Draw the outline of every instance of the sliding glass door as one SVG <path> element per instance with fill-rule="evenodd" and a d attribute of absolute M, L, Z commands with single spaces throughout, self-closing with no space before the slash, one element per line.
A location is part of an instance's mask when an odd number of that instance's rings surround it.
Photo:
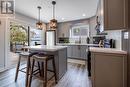
<path fill-rule="evenodd" d="M 19 53 L 21 53 L 23 51 L 23 47 L 26 46 L 28 46 L 29 42 L 28 44 L 29 40 L 28 42 L 28 26 L 23 26 L 25 25 L 15 22 L 10 22 L 10 50 L 8 59 L 10 67 L 11 66 L 12 66 L 16 65 L 18 61 Z"/>
<path fill-rule="evenodd" d="M 18 61 L 19 53 L 23 52 L 24 51 L 23 47 L 26 46 L 30 45 L 32 46 L 37 45 L 41 45 L 43 42 L 43 34 L 42 30 L 39 30 L 35 28 L 25 25 L 21 23 L 16 22 L 12 21 L 14 22 L 10 22 L 10 50 L 8 59 L 9 63 L 9 65 L 16 65 Z M 0 66 L 2 66 L 1 64 Z"/>

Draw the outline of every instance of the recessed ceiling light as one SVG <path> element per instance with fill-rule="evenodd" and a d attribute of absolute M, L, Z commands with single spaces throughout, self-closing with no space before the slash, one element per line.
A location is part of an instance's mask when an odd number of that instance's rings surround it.
<path fill-rule="evenodd" d="M 82 14 L 82 16 L 86 16 L 86 14 Z"/>
<path fill-rule="evenodd" d="M 62 18 L 63 21 L 65 18 Z"/>

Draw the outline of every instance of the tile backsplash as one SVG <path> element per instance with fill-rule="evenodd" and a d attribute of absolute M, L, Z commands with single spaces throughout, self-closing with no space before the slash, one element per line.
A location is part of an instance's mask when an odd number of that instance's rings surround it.
<path fill-rule="evenodd" d="M 82 43 L 86 44 L 87 42 L 87 38 L 86 37 L 82 37 L 78 38 L 79 37 L 75 38 L 77 37 L 73 38 L 69 38 L 69 42 L 72 43 Z"/>
<path fill-rule="evenodd" d="M 121 43 L 122 39 L 122 31 L 120 30 L 113 30 L 109 31 L 104 31 L 109 35 L 106 35 L 106 39 L 114 39 L 116 44 L 116 49 L 120 49 L 121 51 L 122 45 L 122 41 Z"/>
<path fill-rule="evenodd" d="M 122 39 L 122 36 L 121 38 L 122 34 L 122 31 L 120 30 L 112 30 L 108 31 L 105 31 L 106 34 L 107 32 L 106 39 L 114 39 L 115 40 L 116 48 L 117 49 L 121 50 L 122 48 L 122 41 L 121 43 Z M 69 38 L 69 42 L 72 43 L 76 43 L 80 42 L 85 44 L 86 42 L 87 44 L 87 38 L 85 37 L 78 38 L 74 37 L 76 38 Z M 91 39 L 90 38 L 90 43 L 92 43 Z"/>

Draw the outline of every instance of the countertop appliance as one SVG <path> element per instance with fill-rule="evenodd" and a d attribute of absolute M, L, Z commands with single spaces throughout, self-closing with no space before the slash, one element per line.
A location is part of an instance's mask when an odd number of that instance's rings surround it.
<path fill-rule="evenodd" d="M 113 39 L 105 39 L 104 42 L 104 48 L 116 48 L 115 44 L 115 40 Z"/>
<path fill-rule="evenodd" d="M 103 36 L 94 36 L 93 39 L 93 44 L 99 44 L 100 41 L 105 39 L 107 37 Z"/>

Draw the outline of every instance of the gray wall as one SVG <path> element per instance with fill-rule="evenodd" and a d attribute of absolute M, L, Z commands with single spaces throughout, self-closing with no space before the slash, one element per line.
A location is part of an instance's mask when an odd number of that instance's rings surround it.
<path fill-rule="evenodd" d="M 90 36 L 96 35 L 96 29 L 95 31 L 96 21 L 96 17 L 92 17 L 92 18 L 80 20 L 72 21 L 59 23 L 58 25 L 57 34 L 57 38 L 60 37 L 64 37 L 62 36 L 67 37 L 69 37 L 69 33 L 70 35 L 69 30 L 74 26 L 83 25 L 87 24 L 85 25 L 89 25 L 90 29 L 89 32 L 90 30 Z"/>
<path fill-rule="evenodd" d="M 36 24 L 37 20 L 33 18 L 27 16 L 19 13 L 16 13 L 15 16 L 16 17 L 11 19 L 11 20 L 15 20 L 14 21 L 19 23 L 25 26 L 30 26 L 35 28 L 36 27 L 35 22 Z"/>

